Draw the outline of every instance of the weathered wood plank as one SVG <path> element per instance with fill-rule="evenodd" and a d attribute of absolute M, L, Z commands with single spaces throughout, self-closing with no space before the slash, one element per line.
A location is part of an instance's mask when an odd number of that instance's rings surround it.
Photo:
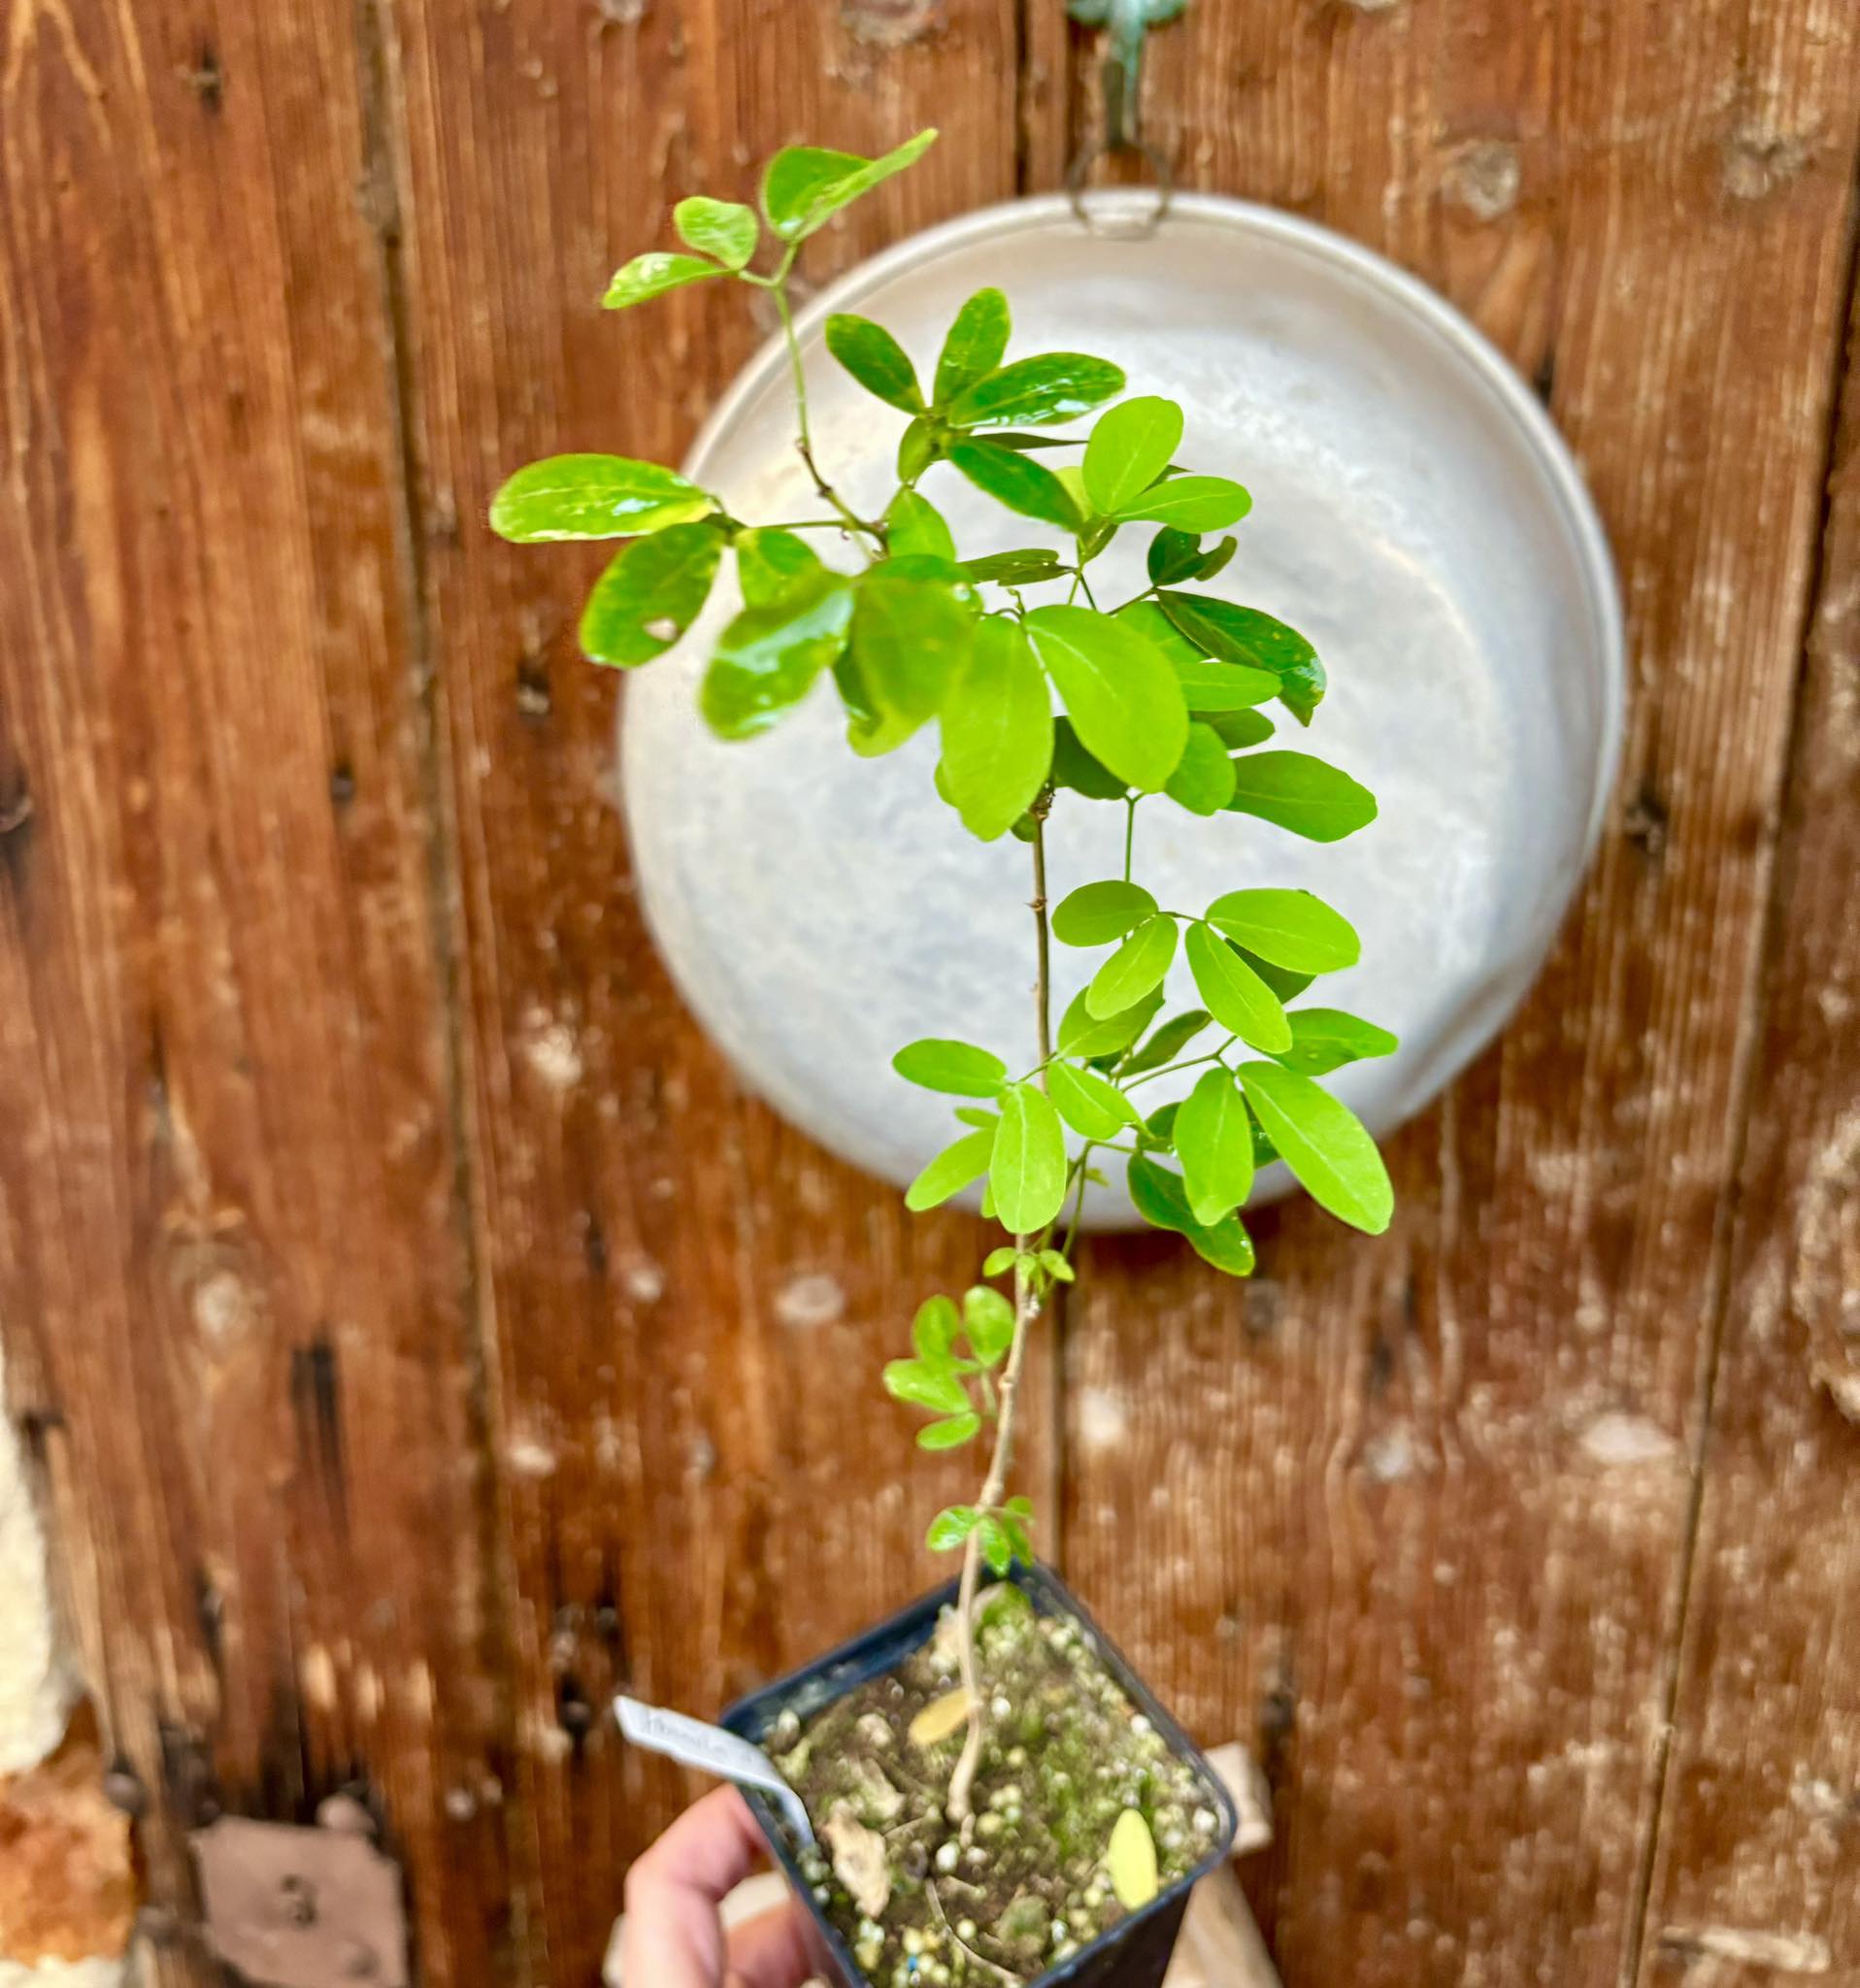
<path fill-rule="evenodd" d="M 537 1961 L 554 1981 L 590 1978 L 617 1904 L 622 1868 L 693 1789 L 666 1764 L 624 1754 L 599 1709 L 615 1685 L 702 1712 L 908 1600 L 936 1571 L 916 1544 L 939 1494 L 966 1485 L 966 1465 L 918 1470 L 908 1417 L 884 1404 L 877 1378 L 921 1296 L 974 1276 L 979 1230 L 967 1221 L 912 1222 L 894 1193 L 838 1168 L 747 1099 L 678 1007 L 637 917 L 612 785 L 615 683 L 576 654 L 574 621 L 599 558 L 500 546 L 481 521 L 500 479 L 532 455 L 580 445 L 670 460 L 760 334 L 735 292 L 685 292 L 620 318 L 596 308 L 607 275 L 627 253 L 668 240 L 671 199 L 692 189 L 746 196 L 763 156 L 797 139 L 875 151 L 932 120 L 947 134 L 926 161 L 811 244 L 804 271 L 816 281 L 917 224 L 1013 191 L 1015 161 L 1014 17 L 1007 0 L 803 7 L 470 8 L 444 0 L 400 0 L 393 10 L 410 215 L 408 292 L 430 590 L 461 860 L 479 1235 L 496 1319 L 494 1419 L 519 1598 L 520 1735 L 540 1835 L 527 1855 L 543 1880 Z M 1034 1414 L 1028 1458 L 1037 1470 L 1046 1415 Z"/>
<path fill-rule="evenodd" d="M 1832 1984 L 1860 1981 L 1860 917 L 1854 887 L 1860 869 L 1860 373 L 1850 345 L 1844 420 L 1829 489 L 1830 513 L 1789 779 L 1770 931 L 1750 1127 L 1742 1172 L 1673 1751 L 1640 1979 L 1670 1982 L 1709 1956 L 1719 1983 L 1812 1974 Z"/>
<path fill-rule="evenodd" d="M 155 1898 L 186 1921 L 192 1886 L 180 1832 L 210 1804 L 292 1818 L 350 1775 L 368 1780 L 413 1880 L 424 1981 L 489 1980 L 505 1916 L 500 1809 L 483 1796 L 504 1773 L 497 1615 L 488 1603 L 473 1437 L 475 1377 L 428 881 L 419 725 L 394 547 L 395 447 L 375 248 L 355 197 L 366 161 L 354 24 L 348 5 L 142 10 L 14 0 L 0 25 L 0 1310 L 18 1408 L 49 1451 L 72 1592 L 114 1744 L 147 1782 Z M 187 1942 L 164 1963 L 169 1980 L 218 1978 Z"/>
<path fill-rule="evenodd" d="M 1305 1207 L 1263 1223 L 1266 1282 L 1226 1295 L 1156 1244 L 1096 1249 L 1067 1363 L 1070 1567 L 1112 1629 L 1199 1730 L 1258 1729 L 1280 1794 L 1280 1839 L 1258 1898 L 1288 1977 L 1364 1982 L 1614 1980 L 1635 1918 L 1687 1525 L 1700 1371 L 1744 1099 L 1740 1079 L 1818 506 L 1822 447 L 1842 308 L 1860 79 L 1860 21 L 1809 0 L 1745 7 L 1211 4 L 1156 40 L 1150 123 L 1196 182 L 1291 205 L 1383 248 L 1445 287 L 1541 382 L 1585 464 L 1616 543 L 1632 622 L 1636 683 L 1622 795 L 1592 880 L 1554 964 L 1507 1038 L 1392 1154 L 1405 1212 L 1381 1245 L 1336 1237 Z"/>

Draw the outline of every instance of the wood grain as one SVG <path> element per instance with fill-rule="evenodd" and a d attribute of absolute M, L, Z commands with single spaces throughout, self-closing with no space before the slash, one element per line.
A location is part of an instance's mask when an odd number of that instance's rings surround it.
<path fill-rule="evenodd" d="M 666 1764 L 623 1751 L 600 1709 L 614 1687 L 705 1714 L 912 1598 L 940 1573 L 917 1543 L 936 1504 L 972 1486 L 964 1460 L 918 1471 L 909 1416 L 885 1405 L 877 1380 L 922 1295 L 971 1280 L 981 1243 L 971 1221 L 913 1222 L 892 1193 L 837 1166 L 748 1100 L 678 1007 L 638 919 L 613 791 L 615 682 L 578 656 L 574 621 L 598 560 L 500 546 L 481 521 L 501 478 L 531 456 L 583 445 L 673 461 L 726 380 L 769 327 L 718 285 L 618 317 L 595 307 L 612 267 L 667 237 L 670 203 L 687 189 L 742 197 L 770 151 L 803 138 L 873 152 L 935 120 L 946 132 L 923 165 L 815 239 L 803 269 L 815 282 L 912 227 L 1014 189 L 1014 18 L 1003 0 L 935 6 L 609 8 L 604 16 L 521 1 L 496 12 L 401 0 L 390 17 L 406 143 L 408 336 L 436 669 L 450 745 L 448 808 L 459 852 L 476 1214 L 498 1351 L 492 1408 L 516 1600 L 523 1773 L 537 1834 L 523 1860 L 541 1885 L 531 1962 L 551 1982 L 591 1978 L 617 1904 L 624 1866 L 697 1785 Z M 1051 1387 L 1039 1381 L 1027 1461 L 1039 1473 Z"/>
<path fill-rule="evenodd" d="M 182 1831 L 217 1805 L 295 1819 L 351 1776 L 366 1781 L 394 1853 L 415 1869 L 423 1979 L 463 1981 L 499 1946 L 505 1910 L 497 1785 L 506 1749 L 498 1623 L 482 1556 L 474 1371 L 429 888 L 419 731 L 394 545 L 395 445 L 374 247 L 355 199 L 366 157 L 352 20 L 347 5 L 148 11 L 16 0 L 0 12 L 0 1308 L 15 1396 L 56 1484 L 67 1578 L 110 1738 L 150 1792 L 145 1837 L 162 1926 L 180 1930 L 165 1978 L 205 1981 Z"/>
<path fill-rule="evenodd" d="M 1739 1194 L 1667 1799 L 1640 1979 L 1758 1982 L 1799 1973 L 1841 1984 L 1860 1981 L 1860 1058 L 1853 1016 L 1860 1006 L 1860 923 L 1853 881 L 1860 863 L 1860 379 L 1849 354 L 1844 420 L 1829 484 L 1829 516 L 1790 771 L 1766 967 L 1750 1125 Z"/>
<path fill-rule="evenodd" d="M 1280 1792 L 1280 1843 L 1257 1896 L 1288 1979 L 1612 1981 L 1636 1937 L 1683 1570 L 1723 1237 L 1747 1090 L 1744 1072 L 1801 623 L 1814 560 L 1833 357 L 1844 310 L 1860 54 L 1852 14 L 1799 6 L 1645 8 L 1212 5 L 1156 45 L 1151 120 L 1201 182 L 1290 205 L 1372 242 L 1445 288 L 1538 380 L 1585 466 L 1616 546 L 1631 619 L 1635 682 L 1624 782 L 1594 877 L 1556 958 L 1508 1036 L 1393 1152 L 1404 1215 L 1381 1245 L 1338 1240 L 1304 1207 L 1267 1223 L 1260 1286 L 1225 1296 L 1154 1244 L 1099 1250 L 1068 1351 L 1069 1568 L 1134 1657 L 1200 1731 L 1256 1730 Z"/>

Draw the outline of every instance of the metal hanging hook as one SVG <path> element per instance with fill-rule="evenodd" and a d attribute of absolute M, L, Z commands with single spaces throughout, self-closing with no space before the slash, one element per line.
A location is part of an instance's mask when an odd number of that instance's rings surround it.
<path fill-rule="evenodd" d="M 1106 29 L 1101 74 L 1105 125 L 1101 139 L 1084 145 L 1068 171 L 1068 189 L 1080 220 L 1095 232 L 1124 236 L 1152 234 L 1164 217 L 1173 192 L 1173 175 L 1165 155 L 1142 136 L 1142 78 L 1145 42 L 1148 30 L 1182 15 L 1188 0 L 1069 0 L 1069 15 L 1081 24 Z M 1086 175 L 1100 157 L 1118 150 L 1141 152 L 1155 176 L 1158 195 L 1155 207 L 1136 221 L 1110 222 L 1090 210 L 1082 196 Z"/>

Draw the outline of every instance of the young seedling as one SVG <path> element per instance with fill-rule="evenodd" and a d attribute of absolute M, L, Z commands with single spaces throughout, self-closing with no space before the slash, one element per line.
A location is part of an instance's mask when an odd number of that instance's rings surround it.
<path fill-rule="evenodd" d="M 908 1188 L 912 1210 L 936 1208 L 975 1184 L 1009 1239 L 988 1254 L 972 1288 L 924 1302 L 912 1326 L 913 1352 L 884 1370 L 890 1394 L 932 1417 L 916 1440 L 932 1451 L 991 1440 L 979 1495 L 931 1520 L 928 1544 L 962 1554 L 957 1629 L 967 1736 L 949 1783 L 948 1813 L 966 1818 L 987 1719 L 973 1634 L 979 1575 L 1032 1557 L 1030 1502 L 1007 1492 L 1028 1330 L 1074 1270 L 1081 1210 L 1103 1157 L 1121 1160 L 1135 1209 L 1228 1276 L 1250 1275 L 1255 1253 L 1241 1214 L 1260 1165 L 1279 1158 L 1331 1214 L 1373 1234 L 1391 1219 L 1391 1184 L 1369 1133 L 1319 1078 L 1397 1046 L 1385 1029 L 1336 1008 L 1295 1005 L 1318 977 L 1357 963 L 1358 938 L 1344 916 L 1303 889 L 1236 888 L 1198 908 L 1164 906 L 1137 876 L 1138 812 L 1168 805 L 1203 817 L 1241 814 L 1315 842 L 1340 841 L 1375 819 L 1373 796 L 1336 766 L 1278 745 L 1271 706 L 1309 727 L 1325 693 L 1326 676 L 1310 641 L 1272 615 L 1203 590 L 1231 561 L 1251 498 L 1240 483 L 1182 464 L 1183 409 L 1157 396 L 1123 399 L 1124 373 L 1111 361 L 1066 350 L 1010 359 L 1011 311 L 1000 290 L 981 289 L 956 313 L 927 384 L 890 333 L 859 315 L 827 318 L 827 350 L 862 387 L 902 415 L 895 495 L 873 516 L 847 503 L 815 456 L 788 286 L 802 245 L 839 210 L 916 160 L 936 136 L 926 131 L 878 160 L 802 147 L 780 151 L 764 171 L 759 215 L 745 205 L 692 197 L 674 210 L 683 251 L 641 254 L 615 275 L 605 302 L 617 310 L 699 282 L 746 283 L 771 294 L 791 360 L 797 446 L 824 514 L 773 522 L 746 519 L 670 468 L 605 454 L 559 455 L 519 470 L 496 496 L 490 519 L 507 539 L 627 539 L 589 595 L 581 645 L 594 662 L 631 669 L 664 653 L 697 618 L 729 553 L 745 604 L 719 637 L 698 691 L 703 718 L 725 740 L 765 732 L 830 678 L 856 754 L 888 754 L 933 722 L 941 735 L 937 790 L 971 835 L 1016 838 L 1029 847 L 1036 1062 L 1017 1072 L 989 1047 L 947 1038 L 910 1043 L 893 1059 L 901 1078 L 955 1099 L 959 1132 Z M 1046 834 L 1057 798 L 1124 812 L 1122 871 L 1047 903 Z M 925 483 L 959 477 L 1027 522 L 1027 545 L 965 559 Z M 1097 597 L 1091 568 L 1122 531 L 1150 526 L 1144 588 L 1114 605 Z M 1096 972 L 1053 1026 L 1051 944 L 1096 952 Z M 1165 1014 L 1164 980 L 1180 954 L 1199 1005 Z M 1181 1101 L 1147 1110 L 1150 1083 L 1193 1072 Z M 851 570 L 821 558 L 809 534 L 855 553 Z"/>

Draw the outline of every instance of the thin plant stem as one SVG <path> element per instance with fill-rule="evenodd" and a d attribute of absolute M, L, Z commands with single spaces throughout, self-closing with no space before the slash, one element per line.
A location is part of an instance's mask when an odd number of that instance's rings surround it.
<path fill-rule="evenodd" d="M 1134 797 L 1126 797 L 1127 818 L 1124 845 L 1123 877 L 1126 882 L 1131 881 L 1133 873 L 1134 836 L 1137 804 Z"/>
<path fill-rule="evenodd" d="M 980 1572 L 980 1529 L 978 1524 L 966 1541 L 957 1606 L 957 1643 L 961 1679 L 968 1697 L 968 1727 L 964 1746 L 950 1780 L 947 1806 L 951 1819 L 966 1824 L 972 1816 L 971 1790 L 980 1760 L 987 1715 L 976 1653 L 975 1606 Z M 1022 1234 L 1015 1239 L 1014 1329 L 1000 1384 L 994 1446 L 976 1509 L 984 1516 L 1001 1505 L 1012 1456 L 1019 1385 L 1031 1325 L 1041 1310 L 1041 1299 L 1027 1258 L 1037 1240 Z M 1033 913 L 1036 937 L 1036 1025 L 1042 1087 L 1046 1088 L 1046 1070 L 1050 1061 L 1050 948 L 1044 828 L 1052 798 L 1048 789 L 1032 808 Z"/>
<path fill-rule="evenodd" d="M 796 414 L 798 451 L 813 480 L 817 495 L 837 512 L 847 528 L 873 539 L 881 552 L 887 536 L 883 525 L 860 517 L 847 505 L 818 467 L 813 448 L 804 365 L 785 284 L 786 263 L 769 287 L 774 297 L 789 359 Z"/>

